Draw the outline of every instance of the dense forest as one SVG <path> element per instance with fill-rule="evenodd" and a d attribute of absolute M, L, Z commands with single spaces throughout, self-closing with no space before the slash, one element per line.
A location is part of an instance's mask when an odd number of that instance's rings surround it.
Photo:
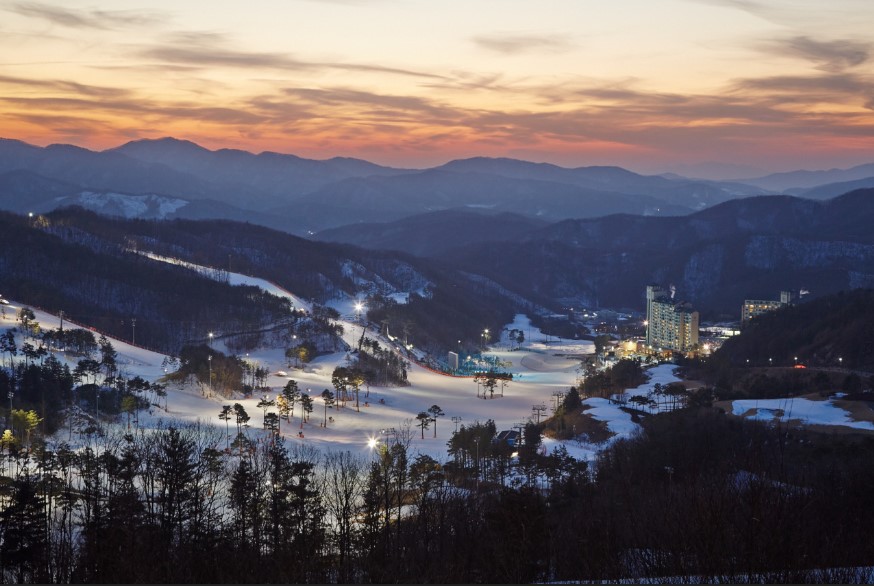
<path fill-rule="evenodd" d="M 851 393 L 862 387 L 871 388 L 869 373 L 874 369 L 874 289 L 856 289 L 786 307 L 757 317 L 737 336 L 730 338 L 709 358 L 702 360 L 681 360 L 683 367 L 689 378 L 704 379 L 723 399 L 782 397 L 838 388 Z"/>
<path fill-rule="evenodd" d="M 795 362 L 814 367 L 841 367 L 868 370 L 874 369 L 874 289 L 855 289 L 782 308 L 755 318 L 740 336 L 729 339 L 711 360 L 718 365 L 746 366 L 748 360 L 751 366 L 793 366 Z"/>
<path fill-rule="evenodd" d="M 488 280 L 467 275 L 443 263 L 394 252 L 367 251 L 350 246 L 314 242 L 262 227 L 226 221 L 169 221 L 113 219 L 75 208 L 68 208 L 45 215 L 43 229 L 68 241 L 102 251 L 133 250 L 146 251 L 214 268 L 220 273 L 228 270 L 267 279 L 304 298 L 324 302 L 346 296 L 369 295 L 368 316 L 373 322 L 390 324 L 390 331 L 397 335 L 406 329 L 410 343 L 437 353 L 458 348 L 458 339 L 471 350 L 481 343 L 480 334 L 484 328 L 496 329 L 511 321 L 514 313 L 544 311 L 520 297 Z M 408 304 L 393 303 L 389 294 L 413 291 Z M 469 315 L 482 316 L 478 321 L 470 320 Z M 139 264 L 148 263 L 147 259 L 139 258 Z"/>
<path fill-rule="evenodd" d="M 135 340 L 137 344 L 175 355 L 186 342 L 206 339 L 209 331 L 235 332 L 257 330 L 290 319 L 290 307 L 287 300 L 263 293 L 258 287 L 231 286 L 178 266 L 152 260 L 98 240 L 90 246 L 69 242 L 32 224 L 43 219 L 32 220 L 9 214 L 0 214 L 0 272 L 3 278 L 4 295 L 55 313 L 63 310 L 68 320 L 86 324 L 120 339 Z"/>
<path fill-rule="evenodd" d="M 515 449 L 496 439 L 493 422 L 462 426 L 449 442 L 449 458 L 442 463 L 408 449 L 412 429 L 398 429 L 367 454 L 289 449 L 275 436 L 242 431 L 251 439 L 227 447 L 224 432 L 194 425 L 86 437 L 83 450 L 63 445 L 4 443 L 2 498 L 7 504 L 0 516 L 0 571 L 6 582 L 295 582 L 299 583 L 438 582 L 524 582 L 574 580 L 664 580 L 784 582 L 867 581 L 874 548 L 874 513 L 869 507 L 874 441 L 867 437 L 819 435 L 734 419 L 707 407 L 644 418 L 642 434 L 604 449 L 591 469 L 560 450 L 544 454 L 537 425 L 529 425 Z"/>

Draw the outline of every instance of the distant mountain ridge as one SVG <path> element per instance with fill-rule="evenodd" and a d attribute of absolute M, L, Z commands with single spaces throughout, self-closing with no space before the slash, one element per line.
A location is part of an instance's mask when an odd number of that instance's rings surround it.
<path fill-rule="evenodd" d="M 533 231 L 546 226 L 548 222 L 510 213 L 488 213 L 483 210 L 453 209 L 432 212 L 403 218 L 394 222 L 364 223 L 339 227 L 317 233 L 314 238 L 321 241 L 352 244 L 374 250 L 401 250 L 418 256 L 431 257 L 445 256 L 454 248 L 475 246 L 483 242 L 519 239 Z"/>
<path fill-rule="evenodd" d="M 323 161 L 302 158 L 295 155 L 266 152 L 255 154 L 241 150 L 231 149 L 209 150 L 192 142 L 171 138 L 133 141 L 110 150 L 140 161 L 163 165 L 180 172 L 190 173 L 202 178 L 209 177 L 214 181 L 245 185 L 263 194 L 267 200 L 276 205 L 314 191 L 338 180 L 360 176 L 401 174 L 407 170 L 388 168 L 359 159 L 345 158 L 335 158 Z M 270 206 L 262 203 L 259 208 Z"/>
<path fill-rule="evenodd" d="M 0 139 L 0 175 L 19 173 L 0 180 L 0 208 L 20 212 L 27 208 L 43 210 L 75 203 L 108 215 L 126 214 L 140 208 L 144 217 L 155 217 L 151 207 L 137 204 L 144 196 L 189 201 L 163 216 L 243 220 L 302 235 L 355 223 L 392 221 L 429 212 L 465 207 L 517 214 L 548 222 L 604 216 L 619 213 L 656 216 L 685 215 L 737 198 L 775 192 L 767 186 L 786 183 L 772 177 L 760 178 L 759 185 L 691 179 L 673 175 L 641 175 L 619 167 L 595 166 L 570 168 L 506 158 L 477 157 L 457 160 L 429 169 L 397 169 L 354 158 L 310 159 L 272 152 L 253 153 L 232 149 L 210 150 L 187 140 L 164 138 L 132 141 L 104 151 L 94 151 L 70 145 L 53 145 L 43 148 L 8 139 Z M 822 180 L 848 177 L 847 173 L 865 174 L 866 165 L 849 170 L 813 173 Z M 112 197 L 94 197 L 86 194 L 116 194 Z"/>
<path fill-rule="evenodd" d="M 555 221 L 575 217 L 591 217 L 617 213 L 650 214 L 685 214 L 734 197 L 756 193 L 757 188 L 736 184 L 641 175 L 616 167 L 579 167 L 574 169 L 510 159 L 474 158 L 454 161 L 432 169 L 396 169 L 349 157 L 318 160 L 271 152 L 257 154 L 233 149 L 210 150 L 189 141 L 166 138 L 134 141 L 100 152 L 69 145 L 53 145 L 43 148 L 10 139 L 0 140 L 0 173 L 25 172 L 81 189 L 62 193 L 71 197 L 81 192 L 163 197 L 188 201 L 209 217 L 247 220 L 301 235 L 354 222 L 395 220 L 407 216 L 470 205 Z M 60 188 L 31 180 L 29 184 L 8 182 L 0 187 L 0 207 L 21 212 L 21 199 L 50 205 Z M 118 207 L 107 206 L 105 210 L 94 209 L 108 214 L 117 213 Z M 191 207 L 182 206 L 174 217 L 183 217 Z M 57 206 L 71 202 L 57 199 Z M 55 195 L 50 199 L 43 190 Z"/>
<path fill-rule="evenodd" d="M 744 179 L 739 180 L 739 182 L 779 192 L 784 192 L 791 189 L 805 190 L 828 184 L 845 182 L 858 180 L 874 176 L 874 163 L 868 163 L 844 169 L 816 170 L 818 171 L 801 170 L 772 174 L 761 177 Z"/>
<path fill-rule="evenodd" d="M 779 290 L 809 288 L 815 296 L 853 288 L 874 287 L 874 233 L 869 229 L 874 221 L 874 190 L 859 190 L 823 203 L 789 196 L 770 196 L 731 201 L 688 216 L 664 218 L 618 215 L 601 218 L 563 221 L 531 232 L 519 241 L 491 242 L 447 252 L 458 267 L 490 278 L 533 299 L 548 299 L 573 305 L 593 307 L 641 307 L 645 285 L 650 282 L 675 283 L 682 296 L 709 312 L 737 313 L 744 298 L 773 298 Z"/>

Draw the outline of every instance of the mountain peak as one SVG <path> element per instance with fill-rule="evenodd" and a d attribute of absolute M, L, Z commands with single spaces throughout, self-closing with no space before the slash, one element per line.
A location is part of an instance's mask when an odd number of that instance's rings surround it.
<path fill-rule="evenodd" d="M 123 152 L 132 151 L 141 151 L 147 149 L 171 149 L 180 152 L 209 152 L 209 150 L 191 141 L 168 136 L 155 139 L 142 139 L 131 141 L 117 147 L 106 150 Z"/>

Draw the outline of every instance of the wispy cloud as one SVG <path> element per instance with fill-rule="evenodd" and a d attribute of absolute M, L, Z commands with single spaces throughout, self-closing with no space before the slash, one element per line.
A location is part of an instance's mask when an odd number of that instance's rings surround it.
<path fill-rule="evenodd" d="M 322 69 L 331 69 L 345 71 L 386 74 L 428 79 L 446 79 L 445 76 L 415 70 L 363 63 L 329 62 L 302 60 L 288 54 L 273 52 L 258 52 L 238 50 L 227 46 L 233 44 L 226 36 L 216 33 L 186 32 L 168 35 L 165 42 L 158 45 L 141 48 L 137 53 L 138 57 L 179 65 L 206 67 L 219 67 L 280 70 L 285 71 L 316 71 Z"/>
<path fill-rule="evenodd" d="M 846 104 L 855 100 L 868 99 L 874 92 L 874 78 L 864 75 L 845 73 L 804 76 L 771 76 L 738 80 L 733 84 L 732 91 L 738 94 L 768 95 L 776 97 L 778 101 L 788 102 Z"/>
<path fill-rule="evenodd" d="M 346 107 L 350 106 L 374 108 L 384 114 L 392 113 L 401 114 L 427 115 L 435 118 L 452 118 L 457 117 L 459 109 L 440 105 L 434 101 L 421 97 L 409 96 L 386 95 L 347 88 L 314 89 L 310 88 L 287 88 L 283 92 L 302 101 L 315 104 Z"/>
<path fill-rule="evenodd" d="M 97 10 L 75 11 L 53 5 L 36 2 L 18 2 L 12 4 L 8 9 L 23 16 L 44 20 L 54 24 L 70 28 L 103 30 L 122 27 L 137 27 L 150 26 L 161 23 L 166 19 L 160 14 L 137 11 L 115 11 Z"/>
<path fill-rule="evenodd" d="M 531 52 L 563 52 L 571 49 L 573 44 L 568 36 L 563 34 L 529 34 L 499 33 L 498 34 L 482 35 L 471 38 L 472 42 L 481 48 L 506 55 L 512 55 Z"/>
<path fill-rule="evenodd" d="M 829 72 L 840 72 L 867 62 L 870 58 L 871 48 L 871 43 L 849 40 L 819 41 L 806 36 L 797 36 L 791 38 L 760 43 L 759 47 L 763 50 L 777 55 L 801 59 L 815 63 L 819 69 Z"/>
<path fill-rule="evenodd" d="M 129 95 L 130 91 L 126 89 L 119 88 L 89 85 L 67 80 L 32 79 L 28 78 L 0 75 L 0 86 L 5 85 L 9 85 L 29 88 L 52 89 L 64 93 L 69 93 L 77 95 L 101 97 L 119 97 Z"/>
<path fill-rule="evenodd" d="M 209 106 L 187 102 L 173 102 L 151 101 L 142 98 L 120 99 L 113 100 L 64 97 L 52 98 L 10 97 L 1 97 L 0 102 L 25 108 L 28 112 L 85 113 L 121 114 L 136 117 L 149 116 L 156 119 L 171 120 L 206 121 L 227 124 L 257 124 L 269 121 L 265 116 L 240 108 Z"/>

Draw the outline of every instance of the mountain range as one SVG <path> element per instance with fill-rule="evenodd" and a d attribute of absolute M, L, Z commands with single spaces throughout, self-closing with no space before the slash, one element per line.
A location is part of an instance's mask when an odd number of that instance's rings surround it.
<path fill-rule="evenodd" d="M 686 216 L 665 218 L 621 215 L 564 221 L 499 241 L 441 251 L 442 256 L 461 269 L 485 276 L 531 299 L 548 300 L 573 306 L 641 308 L 645 286 L 650 283 L 675 284 L 680 295 L 710 314 L 736 315 L 743 299 L 775 299 L 780 290 L 808 289 L 816 296 L 842 290 L 874 286 L 874 235 L 869 228 L 874 220 L 874 189 L 860 190 L 823 202 L 790 196 L 763 196 L 730 201 Z"/>
<path fill-rule="evenodd" d="M 735 198 L 783 192 L 814 198 L 828 198 L 856 187 L 874 186 L 874 164 L 841 170 L 784 172 L 739 182 L 692 179 L 675 175 L 641 175 L 619 167 L 597 166 L 571 168 L 512 159 L 478 157 L 453 161 L 431 169 L 399 169 L 352 158 L 314 160 L 273 152 L 252 153 L 233 149 L 209 150 L 190 141 L 166 138 L 134 141 L 101 152 L 70 145 L 33 146 L 17 140 L 0 139 L 0 210 L 43 212 L 75 204 L 107 215 L 149 218 L 230 219 L 252 222 L 302 236 L 350 224 L 397 220 L 419 214 L 458 208 L 496 213 L 512 213 L 549 222 L 622 213 L 652 216 L 686 215 Z"/>
<path fill-rule="evenodd" d="M 303 235 L 351 224 L 396 220 L 419 214 L 458 208 L 495 213 L 513 213 L 549 222 L 622 213 L 653 216 L 685 215 L 733 199 L 787 190 L 806 197 L 805 190 L 817 189 L 809 197 L 829 197 L 835 194 L 823 185 L 830 182 L 856 181 L 874 177 L 874 165 L 838 170 L 770 175 L 742 182 L 691 179 L 675 175 L 641 175 L 619 167 L 597 166 L 571 168 L 511 159 L 478 157 L 453 161 L 431 169 L 398 169 L 351 158 L 316 160 L 272 152 L 254 153 L 231 149 L 210 150 L 189 141 L 167 138 L 135 141 L 100 152 L 69 145 L 33 146 L 17 140 L 0 139 L 0 210 L 41 212 L 76 204 L 104 214 L 149 218 L 235 219 Z"/>

